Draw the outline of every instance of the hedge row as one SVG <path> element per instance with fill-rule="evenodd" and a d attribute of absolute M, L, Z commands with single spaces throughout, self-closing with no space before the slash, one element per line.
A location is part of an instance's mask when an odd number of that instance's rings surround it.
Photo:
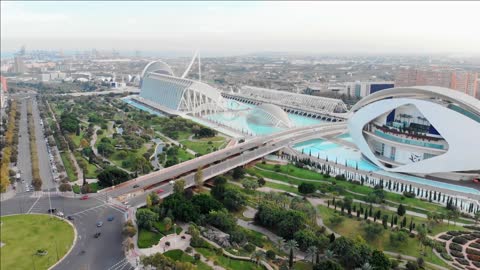
<path fill-rule="evenodd" d="M 30 142 L 31 163 L 32 169 L 32 186 L 33 184 L 35 190 L 37 191 L 41 190 L 42 185 L 42 181 L 40 176 L 39 167 L 38 153 L 37 148 L 35 132 L 35 128 L 32 111 L 32 102 L 33 101 L 29 100 L 27 110 L 27 114 L 28 126 Z"/>
<path fill-rule="evenodd" d="M 1 156 L 0 171 L 0 192 L 5 192 L 10 184 L 10 162 L 15 162 L 16 158 L 17 151 L 16 144 L 18 144 L 18 131 L 16 132 L 17 127 L 16 123 L 17 115 L 17 103 L 14 99 L 9 106 L 9 115 L 7 129 L 5 135 L 5 147 Z"/>
<path fill-rule="evenodd" d="M 467 254 L 467 258 L 472 261 L 479 262 L 480 262 L 480 256 L 477 255 Z"/>

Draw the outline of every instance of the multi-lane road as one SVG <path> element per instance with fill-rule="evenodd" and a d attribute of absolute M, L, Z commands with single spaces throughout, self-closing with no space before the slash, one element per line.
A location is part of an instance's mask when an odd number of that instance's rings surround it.
<path fill-rule="evenodd" d="M 37 104 L 33 95 L 18 96 L 20 113 L 19 128 L 18 160 L 17 166 L 20 171 L 20 181 L 16 183 L 16 196 L 0 203 L 0 212 L 1 216 L 16 214 L 38 213 L 47 214 L 48 209 L 55 208 L 66 216 L 70 215 L 74 218 L 72 222 L 78 234 L 75 245 L 72 250 L 54 269 L 63 270 L 75 269 L 124 270 L 133 268 L 126 260 L 123 250 L 122 243 L 123 238 L 121 234 L 122 226 L 125 220 L 125 210 L 104 201 L 103 197 L 99 199 L 92 196 L 87 200 L 80 200 L 79 195 L 75 198 L 62 197 L 57 190 L 57 184 L 53 181 L 52 169 Z M 27 192 L 25 187 L 31 185 L 32 177 L 31 157 L 27 116 L 28 101 L 32 101 L 32 114 L 34 123 L 40 174 L 42 181 L 42 191 L 34 192 Z M 98 238 L 92 237 L 98 230 L 102 235 Z M 99 221 L 103 221 L 104 225 L 100 228 L 95 225 Z M 107 221 L 110 216 L 114 217 L 113 221 Z"/>
<path fill-rule="evenodd" d="M 234 168 L 248 163 L 271 153 L 279 150 L 304 138 L 315 134 L 319 136 L 323 135 L 340 133 L 345 130 L 345 123 L 334 123 L 299 128 L 274 134 L 274 135 L 257 138 L 235 146 L 217 151 L 176 165 L 165 169 L 142 176 L 124 183 L 116 187 L 103 190 L 111 197 L 116 197 L 128 202 L 130 206 L 138 206 L 145 203 L 145 197 L 149 192 L 160 189 L 165 190 L 160 194 L 163 196 L 170 194 L 172 187 L 169 183 L 170 180 L 185 178 L 187 188 L 194 184 L 194 174 L 198 168 L 202 168 L 204 180 L 206 180 L 226 172 Z"/>

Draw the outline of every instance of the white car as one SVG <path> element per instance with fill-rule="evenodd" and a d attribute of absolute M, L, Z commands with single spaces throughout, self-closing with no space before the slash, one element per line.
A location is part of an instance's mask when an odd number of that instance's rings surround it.
<path fill-rule="evenodd" d="M 55 214 L 60 217 L 64 217 L 64 213 L 59 211 Z"/>

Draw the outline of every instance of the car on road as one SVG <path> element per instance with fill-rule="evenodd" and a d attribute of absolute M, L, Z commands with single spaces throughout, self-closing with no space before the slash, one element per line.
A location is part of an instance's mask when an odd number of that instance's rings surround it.
<path fill-rule="evenodd" d="M 155 193 L 159 194 L 164 192 L 164 190 L 163 189 L 159 189 L 155 191 L 157 192 Z"/>
<path fill-rule="evenodd" d="M 114 216 L 109 216 L 107 220 L 109 221 L 113 221 L 114 220 Z"/>
<path fill-rule="evenodd" d="M 49 208 L 47 212 L 50 213 L 54 213 L 58 210 L 55 208 L 50 208 L 50 210 Z"/>
<path fill-rule="evenodd" d="M 81 197 L 80 200 L 86 200 L 90 197 L 87 195 L 85 195 Z"/>
<path fill-rule="evenodd" d="M 101 234 L 101 232 L 98 232 L 94 234 L 94 238 L 99 238 Z"/>
<path fill-rule="evenodd" d="M 139 186 L 140 185 L 136 184 L 132 187 L 134 188 L 138 188 Z"/>
<path fill-rule="evenodd" d="M 64 213 L 60 211 L 59 211 L 55 214 L 60 217 L 64 217 Z"/>
<path fill-rule="evenodd" d="M 67 219 L 73 221 L 74 219 L 74 217 L 69 215 L 68 217 L 67 215 Z"/>
<path fill-rule="evenodd" d="M 96 224 L 97 227 L 102 227 L 103 226 L 103 222 L 102 221 L 98 221 Z"/>

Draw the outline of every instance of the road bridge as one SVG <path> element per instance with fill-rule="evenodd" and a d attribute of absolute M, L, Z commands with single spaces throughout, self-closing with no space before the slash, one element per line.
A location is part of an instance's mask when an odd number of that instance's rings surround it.
<path fill-rule="evenodd" d="M 301 127 L 276 133 L 268 136 L 256 138 L 229 148 L 224 149 L 157 171 L 123 183 L 113 188 L 104 189 L 101 193 L 106 193 L 105 196 L 118 198 L 123 200 L 127 199 L 132 206 L 138 206 L 145 202 L 146 194 L 160 188 L 164 190 L 162 197 L 169 195 L 172 189 L 169 181 L 181 178 L 185 179 L 187 187 L 194 185 L 194 175 L 198 168 L 202 168 L 204 181 L 216 176 L 224 173 L 236 167 L 241 166 L 302 140 L 314 134 L 323 135 L 340 134 L 346 130 L 346 125 L 343 123 L 331 123 L 305 127 Z"/>

